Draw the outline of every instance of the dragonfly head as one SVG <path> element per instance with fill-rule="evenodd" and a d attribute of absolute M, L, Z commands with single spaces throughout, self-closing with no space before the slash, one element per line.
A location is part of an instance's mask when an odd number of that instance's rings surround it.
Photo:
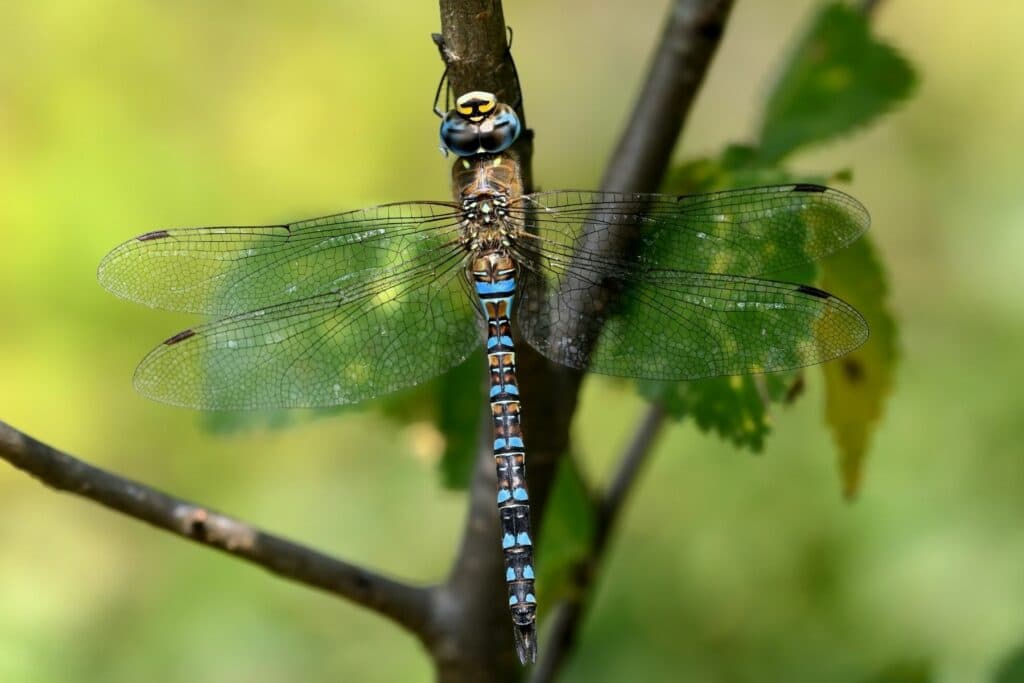
<path fill-rule="evenodd" d="M 511 146 L 519 136 L 521 129 L 519 118 L 511 107 L 498 101 L 493 93 L 481 91 L 473 91 L 460 96 L 456 101 L 455 108 L 447 113 L 441 121 L 440 136 L 443 150 L 451 152 L 460 157 L 468 157 L 483 154 L 497 154 Z"/>

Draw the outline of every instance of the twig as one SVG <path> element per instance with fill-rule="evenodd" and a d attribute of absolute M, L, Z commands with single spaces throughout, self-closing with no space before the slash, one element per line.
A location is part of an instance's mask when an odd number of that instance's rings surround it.
<path fill-rule="evenodd" d="M 631 488 L 635 483 L 641 468 L 649 455 L 665 421 L 666 414 L 663 405 L 655 401 L 649 407 L 637 428 L 631 441 L 620 460 L 618 467 L 597 509 L 594 542 L 594 555 L 600 555 L 604 550 L 613 527 Z"/>
<path fill-rule="evenodd" d="M 602 190 L 652 192 L 657 190 L 670 160 L 673 149 L 721 38 L 733 0 L 677 0 L 673 5 L 649 69 L 646 82 L 602 180 Z"/>
<path fill-rule="evenodd" d="M 587 556 L 581 560 L 573 574 L 574 586 L 569 592 L 571 597 L 559 603 L 554 609 L 547 625 L 545 646 L 530 683 L 546 683 L 553 681 L 573 648 L 586 608 L 590 603 L 608 543 L 628 494 L 633 488 L 665 421 L 665 412 L 661 403 L 652 403 L 640 423 L 618 466 L 604 495 L 597 504 L 594 537 Z"/>
<path fill-rule="evenodd" d="M 655 192 L 667 168 L 673 149 L 721 38 L 732 4 L 731 0 L 677 0 L 673 5 L 651 65 L 645 85 L 604 176 L 601 189 L 612 191 Z M 610 536 L 624 500 L 636 478 L 664 419 L 663 407 L 655 403 L 638 428 L 635 438 L 623 457 L 616 475 L 598 507 L 595 538 L 588 556 L 575 574 L 578 588 L 574 598 L 557 606 L 549 620 L 547 635 L 533 681 L 540 683 L 552 680 L 573 648 L 582 617 Z M 579 289 L 570 305 L 578 312 L 602 308 L 610 293 L 600 288 L 581 286 L 577 279 L 570 285 Z M 607 232 L 584 244 L 583 252 L 614 255 L 629 248 L 630 233 L 624 229 L 623 234 L 610 239 Z M 597 331 L 572 328 L 560 332 L 570 338 L 597 339 Z M 570 325 L 586 325 L 590 315 L 574 316 Z"/>
<path fill-rule="evenodd" d="M 194 542 L 214 548 L 259 566 L 282 577 L 340 596 L 379 612 L 417 634 L 421 633 L 430 607 L 430 591 L 396 581 L 261 530 L 238 520 L 96 467 L 41 442 L 0 421 L 0 457 L 50 487 L 80 496 Z"/>

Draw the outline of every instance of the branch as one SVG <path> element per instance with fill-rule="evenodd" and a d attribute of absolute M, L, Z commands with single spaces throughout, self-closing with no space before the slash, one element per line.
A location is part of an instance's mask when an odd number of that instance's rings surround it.
<path fill-rule="evenodd" d="M 611 191 L 656 192 L 668 166 L 675 144 L 720 41 L 733 0 L 675 0 L 651 64 L 645 84 L 602 181 L 602 189 Z"/>
<path fill-rule="evenodd" d="M 571 597 L 561 602 L 555 607 L 549 620 L 544 651 L 531 679 L 531 683 L 546 683 L 553 681 L 573 648 L 586 608 L 591 602 L 609 540 L 628 494 L 633 488 L 665 421 L 665 411 L 660 403 L 652 403 L 622 457 L 610 484 L 596 507 L 595 531 L 593 541 L 587 555 L 581 559 L 572 575 L 574 584 L 568 592 Z"/>
<path fill-rule="evenodd" d="M 731 0 L 675 0 L 651 64 L 646 82 L 602 181 L 602 189 L 607 191 L 656 192 L 668 166 L 673 149 L 721 38 L 732 4 Z M 532 681 L 542 683 L 553 680 L 572 650 L 611 535 L 625 499 L 634 484 L 664 421 L 664 408 L 654 403 L 639 426 L 604 497 L 598 504 L 595 537 L 589 552 L 574 575 L 578 586 L 573 598 L 557 605 L 550 618 L 548 635 Z M 592 278 L 567 279 L 571 290 L 561 294 L 571 298 L 570 309 L 578 311 L 597 311 L 605 306 L 610 293 L 598 286 L 583 284 Z M 583 243 L 582 253 L 615 256 L 629 249 L 632 236 L 626 228 L 622 233 L 609 240 L 607 232 Z M 598 339 L 599 330 L 586 330 L 587 320 L 599 316 L 579 315 L 567 319 L 575 322 L 563 333 L 570 338 Z"/>
<path fill-rule="evenodd" d="M 235 519 L 93 466 L 41 442 L 0 421 L 0 457 L 52 488 L 84 497 L 121 513 L 197 543 L 214 548 L 259 566 L 277 575 L 350 600 L 389 617 L 414 633 L 421 634 L 430 608 L 429 591 L 392 580 L 259 529 Z"/>
<path fill-rule="evenodd" d="M 469 493 L 468 508 L 460 547 L 446 582 L 433 590 L 434 607 L 425 637 L 437 668 L 438 679 L 446 683 L 515 680 L 522 672 L 513 647 L 513 632 L 507 602 L 497 509 L 495 503 L 496 478 L 488 409 L 482 426 Z M 451 88 L 456 95 L 473 90 L 493 91 L 505 103 L 519 102 L 517 111 L 525 131 L 509 152 L 519 157 L 525 193 L 531 190 L 532 133 L 526 131 L 526 118 L 512 57 L 507 45 L 507 33 L 500 0 L 440 0 L 442 33 L 439 45 Z M 525 439 L 530 446 L 529 461 L 531 512 L 537 529 L 554 474 L 554 464 L 567 443 L 570 408 L 551 406 L 551 416 L 563 415 L 545 423 L 540 413 L 547 402 L 538 395 L 541 387 L 551 386 L 546 362 L 524 345 L 517 350 L 517 363 L 523 402 L 542 419 L 524 418 Z M 553 444 L 541 434 L 562 435 Z"/>
<path fill-rule="evenodd" d="M 511 645 L 511 632 L 505 601 L 496 509 L 494 503 L 495 478 L 491 445 L 482 437 L 470 490 L 469 508 L 461 548 L 448 580 L 438 591 L 439 614 L 433 647 L 441 681 L 514 680 L 520 672 Z M 667 167 L 671 152 L 721 34 L 731 2 L 724 0 L 677 0 L 651 67 L 647 85 L 605 177 L 604 189 L 655 191 Z M 558 459 L 569 450 L 569 428 L 577 404 L 582 372 L 553 364 L 525 344 L 516 353 L 524 409 L 523 428 L 527 445 L 532 525 L 541 530 Z M 516 101 L 518 94 L 509 55 L 505 47 L 505 31 L 500 3 L 496 0 L 441 0 L 444 56 L 455 93 L 479 88 L 502 94 L 504 101 Z M 631 458 L 614 496 L 605 500 L 609 504 L 603 537 L 608 537 L 619 508 L 642 460 L 642 453 Z M 584 299 L 576 311 L 585 311 L 608 294 L 596 288 L 588 289 L 568 280 L 557 300 Z M 606 234 L 598 245 L 584 245 L 587 254 L 601 254 L 627 248 L 626 243 L 608 241 Z M 524 136 L 521 157 L 528 188 L 530 136 Z M 555 663 L 565 656 L 566 647 L 558 646 Z"/>

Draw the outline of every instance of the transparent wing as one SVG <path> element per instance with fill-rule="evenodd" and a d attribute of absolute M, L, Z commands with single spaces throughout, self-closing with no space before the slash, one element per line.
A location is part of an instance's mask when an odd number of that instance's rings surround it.
<path fill-rule="evenodd" d="M 830 188 L 806 183 L 733 190 L 700 195 L 668 195 L 576 191 L 545 192 L 526 195 L 509 209 L 531 225 L 550 257 L 564 259 L 573 258 L 598 268 L 605 266 L 627 271 L 664 269 L 752 276 L 778 272 L 812 261 L 846 246 L 865 231 L 871 223 L 866 209 L 852 197 Z M 634 238 L 628 257 L 613 257 L 603 254 L 610 241 Z"/>
<path fill-rule="evenodd" d="M 809 286 L 719 274 L 672 271 L 647 271 L 641 279 L 573 271 L 578 290 L 569 287 L 561 296 L 552 294 L 562 283 L 558 272 L 524 268 L 518 320 L 522 335 L 539 352 L 558 363 L 609 375 L 662 380 L 689 380 L 707 377 L 778 371 L 820 363 L 842 355 L 862 344 L 868 337 L 868 324 L 854 308 L 828 293 Z M 609 308 L 594 307 L 589 299 L 572 296 L 600 282 L 619 293 Z"/>
<path fill-rule="evenodd" d="M 410 202 L 390 204 L 289 224 L 252 227 L 221 227 L 156 230 L 119 245 L 102 260 L 97 273 L 102 285 L 120 297 L 158 308 L 219 315 L 230 315 L 343 288 L 403 263 L 409 253 L 419 251 L 423 242 L 439 244 L 455 239 L 459 214 L 456 206 L 441 202 Z"/>
<path fill-rule="evenodd" d="M 459 247 L 409 254 L 401 270 L 378 273 L 376 278 L 339 290 L 232 316 L 176 334 L 150 353 L 136 370 L 135 387 L 144 395 L 163 402 L 196 408 L 221 409 L 328 406 L 356 402 L 422 382 L 460 362 L 480 343 L 481 333 L 464 270 L 464 251 Z"/>

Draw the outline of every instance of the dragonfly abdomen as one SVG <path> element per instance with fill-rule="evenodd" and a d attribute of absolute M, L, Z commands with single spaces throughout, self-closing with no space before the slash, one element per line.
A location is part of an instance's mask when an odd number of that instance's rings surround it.
<path fill-rule="evenodd" d="M 518 655 L 523 662 L 534 661 L 536 650 L 535 624 L 537 604 L 534 585 L 533 551 L 525 468 L 525 447 L 521 431 L 519 391 L 516 376 L 515 353 L 511 330 L 510 317 L 516 284 L 514 264 L 509 256 L 493 252 L 476 257 L 471 268 L 477 294 L 487 320 L 487 349 L 489 373 L 489 396 L 493 427 L 493 448 L 497 477 L 497 494 L 509 605 L 515 630 Z"/>

